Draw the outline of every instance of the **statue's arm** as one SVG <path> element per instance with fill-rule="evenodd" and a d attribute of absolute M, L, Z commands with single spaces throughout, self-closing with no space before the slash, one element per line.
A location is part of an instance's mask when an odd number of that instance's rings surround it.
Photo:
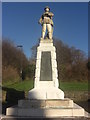
<path fill-rule="evenodd" d="M 42 18 L 40 18 L 38 22 L 40 24 L 41 24 Z"/>
<path fill-rule="evenodd" d="M 38 22 L 40 24 L 44 23 L 43 22 L 42 15 Z"/>
<path fill-rule="evenodd" d="M 54 15 L 51 11 L 49 14 L 52 18 Z"/>

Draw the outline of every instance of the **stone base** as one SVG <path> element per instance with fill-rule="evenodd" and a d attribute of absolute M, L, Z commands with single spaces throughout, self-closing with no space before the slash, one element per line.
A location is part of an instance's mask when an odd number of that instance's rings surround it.
<path fill-rule="evenodd" d="M 90 120 L 90 117 L 85 116 L 85 117 L 80 116 L 82 117 L 57 117 L 59 118 L 55 117 L 57 118 L 53 117 L 55 118 L 51 117 L 49 118 L 35 117 L 20 117 L 8 116 L 5 116 L 1 117 L 1 120 Z"/>
<path fill-rule="evenodd" d="M 27 108 L 34 108 L 32 107 L 37 108 L 51 108 L 49 107 L 56 108 L 60 107 L 67 108 L 73 108 L 73 100 L 71 100 L 67 98 L 63 99 L 65 100 L 56 99 L 58 100 L 53 99 L 41 100 L 19 100 L 18 103 L 18 107 Z"/>
<path fill-rule="evenodd" d="M 25 117 L 38 117 L 47 118 L 51 118 L 54 117 L 52 118 L 64 117 L 62 116 L 67 117 L 75 117 L 75 116 L 79 117 L 83 117 L 85 116 L 85 112 L 83 108 L 74 103 L 73 102 L 73 101 L 69 99 L 65 99 L 63 100 L 21 100 L 18 102 L 18 106 L 14 106 L 9 108 L 7 108 L 6 115 L 12 116 Z"/>
<path fill-rule="evenodd" d="M 73 108 L 21 108 L 15 107 L 7 108 L 7 115 L 16 116 L 21 116 L 25 117 L 23 116 L 30 117 L 55 117 L 68 116 L 72 116 L 70 117 L 75 116 L 84 116 L 84 109 L 79 106 L 78 107 L 75 103 Z"/>
<path fill-rule="evenodd" d="M 42 89 L 38 88 L 35 88 L 29 91 L 28 95 L 28 99 L 64 99 L 64 92 L 61 90 L 57 88 L 53 87 L 47 87 L 45 88 L 40 88 Z"/>

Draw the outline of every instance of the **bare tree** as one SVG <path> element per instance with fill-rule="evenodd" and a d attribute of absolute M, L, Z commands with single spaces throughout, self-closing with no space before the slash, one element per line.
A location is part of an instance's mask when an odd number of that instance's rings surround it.
<path fill-rule="evenodd" d="M 23 59 L 22 63 L 23 69 L 28 65 L 28 60 L 23 52 L 24 51 L 19 50 L 17 47 L 11 40 L 7 39 L 3 39 L 2 44 L 2 59 L 3 71 L 3 75 L 4 77 L 4 72 L 6 72 L 5 69 L 10 70 L 10 67 L 11 65 L 11 71 L 14 71 L 12 69 L 14 69 L 15 71 L 16 74 L 16 70 L 17 71 L 20 76 L 21 62 L 21 55 L 22 57 L 22 61 Z M 8 68 L 9 66 L 9 69 L 6 68 Z"/>

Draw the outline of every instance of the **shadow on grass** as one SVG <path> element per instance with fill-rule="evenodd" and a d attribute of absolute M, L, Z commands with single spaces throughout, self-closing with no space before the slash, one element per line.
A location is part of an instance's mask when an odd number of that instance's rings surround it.
<path fill-rule="evenodd" d="M 86 101 L 75 101 L 75 103 L 76 103 L 80 106 L 84 108 L 85 110 L 86 111 L 90 113 L 90 101 L 88 100 Z"/>
<path fill-rule="evenodd" d="M 2 114 L 6 114 L 6 108 L 14 105 L 18 104 L 18 100 L 26 98 L 25 97 L 25 92 L 23 91 L 18 91 L 12 88 L 2 87 L 2 90 L 5 91 L 6 91 L 6 95 L 5 102 L 2 103 Z"/>

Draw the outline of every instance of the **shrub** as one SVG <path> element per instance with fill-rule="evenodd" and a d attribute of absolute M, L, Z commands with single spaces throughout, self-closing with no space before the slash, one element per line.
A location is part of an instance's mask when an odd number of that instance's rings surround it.
<path fill-rule="evenodd" d="M 2 70 L 2 76 L 3 82 L 9 82 L 7 81 L 17 82 L 19 79 L 19 74 L 18 74 L 16 69 L 11 66 L 6 66 L 8 67 L 3 67 Z"/>

